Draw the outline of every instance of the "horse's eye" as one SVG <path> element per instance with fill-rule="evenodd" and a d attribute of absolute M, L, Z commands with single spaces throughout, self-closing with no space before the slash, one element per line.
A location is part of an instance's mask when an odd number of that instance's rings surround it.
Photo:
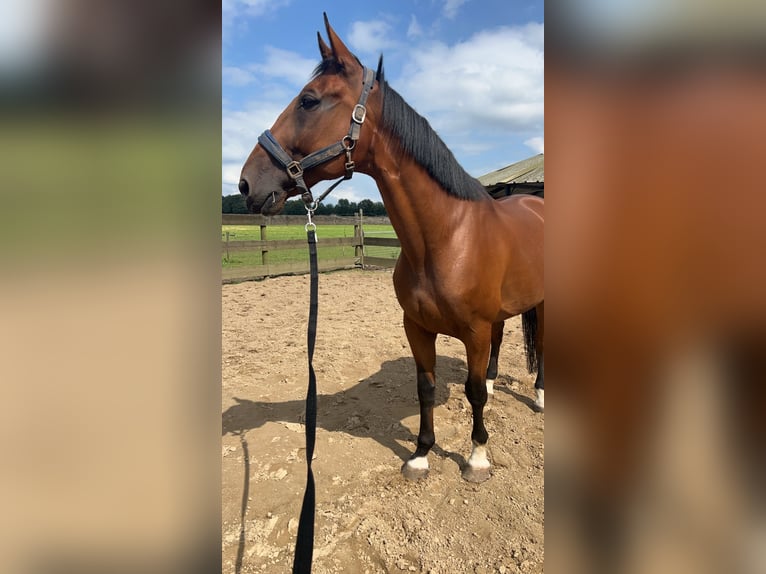
<path fill-rule="evenodd" d="M 300 107 L 306 110 L 310 110 L 316 107 L 320 103 L 318 99 L 309 95 L 305 95 L 301 97 L 300 103 Z"/>

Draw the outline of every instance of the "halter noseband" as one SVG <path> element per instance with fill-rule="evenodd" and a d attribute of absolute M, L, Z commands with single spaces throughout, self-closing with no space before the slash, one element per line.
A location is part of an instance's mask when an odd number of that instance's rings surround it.
<path fill-rule="evenodd" d="M 321 201 L 337 184 L 352 177 L 355 165 L 351 158 L 351 154 L 360 136 L 361 127 L 366 117 L 366 101 L 374 83 L 374 71 L 363 66 L 363 86 L 359 99 L 352 112 L 349 133 L 341 140 L 306 156 L 299 161 L 292 159 L 277 141 L 269 129 L 265 131 L 258 137 L 258 143 L 284 168 L 288 175 L 303 192 L 303 201 L 308 204 L 314 201 L 311 192 L 305 183 L 303 175 L 305 171 L 339 156 L 345 153 L 346 157 L 345 170 L 345 176 L 339 180 L 328 189 L 317 202 Z"/>

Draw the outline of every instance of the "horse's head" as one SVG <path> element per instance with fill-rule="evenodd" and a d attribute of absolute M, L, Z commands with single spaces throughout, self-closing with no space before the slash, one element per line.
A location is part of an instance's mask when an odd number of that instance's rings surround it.
<path fill-rule="evenodd" d="M 325 23 L 329 41 L 329 47 L 318 33 L 319 50 L 323 59 L 311 80 L 280 115 L 271 129 L 264 132 L 242 168 L 239 190 L 245 196 L 248 210 L 270 216 L 279 213 L 289 197 L 302 194 L 319 181 L 350 175 L 350 170 L 364 166 L 375 130 L 370 121 L 375 112 L 368 113 L 367 96 L 374 92 L 375 78 L 346 47 L 331 27 L 325 14 Z"/>

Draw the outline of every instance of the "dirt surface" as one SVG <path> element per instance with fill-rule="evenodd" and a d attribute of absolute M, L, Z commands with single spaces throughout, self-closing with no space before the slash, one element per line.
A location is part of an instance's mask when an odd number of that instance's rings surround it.
<path fill-rule="evenodd" d="M 519 317 L 507 321 L 494 397 L 486 418 L 494 476 L 480 486 L 462 481 L 459 470 L 470 453 L 471 412 L 462 388 L 467 374 L 463 344 L 446 336 L 437 337 L 437 404 L 434 415 L 437 444 L 429 455 L 431 469 L 429 477 L 416 483 L 404 481 L 398 469 L 414 450 L 419 421 L 414 364 L 403 330 L 401 312 L 393 291 L 391 272 L 351 270 L 319 276 L 319 321 L 314 363 L 319 391 L 316 457 L 313 463 L 317 497 L 314 564 L 315 574 L 401 572 L 444 573 L 543 573 L 544 487 L 544 415 L 532 411 L 533 376 L 526 372 Z M 305 479 L 304 401 L 307 382 L 306 336 L 309 278 L 305 275 L 223 286 L 222 560 L 224 573 L 290 572 Z"/>

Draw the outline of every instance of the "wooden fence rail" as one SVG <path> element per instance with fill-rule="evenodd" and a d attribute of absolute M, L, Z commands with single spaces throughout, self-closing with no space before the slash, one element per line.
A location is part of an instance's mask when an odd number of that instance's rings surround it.
<path fill-rule="evenodd" d="M 266 226 L 283 225 L 304 225 L 306 222 L 306 215 L 282 215 L 268 216 L 248 214 L 222 214 L 222 225 L 262 225 Z M 358 213 L 352 216 L 320 215 L 312 217 L 313 221 L 319 225 L 350 225 L 349 221 L 358 219 L 359 215 Z M 363 215 L 363 222 L 367 224 L 383 224 L 390 225 L 390 220 L 386 217 L 372 217 Z"/>
<path fill-rule="evenodd" d="M 269 258 L 270 254 L 284 250 L 305 248 L 307 239 L 268 240 L 268 227 L 275 225 L 296 225 L 305 226 L 306 220 L 305 216 L 280 216 L 266 217 L 258 215 L 222 214 L 222 225 L 251 225 L 260 227 L 260 240 L 231 240 L 228 231 L 222 244 L 222 252 L 228 261 L 231 253 L 244 252 L 261 252 L 260 263 L 241 267 L 224 267 L 222 271 L 222 282 L 228 283 L 279 275 L 308 273 L 308 259 L 294 262 L 272 263 Z M 354 225 L 354 236 L 339 238 L 319 238 L 319 270 L 326 271 L 356 267 L 367 269 L 371 267 L 382 267 L 389 268 L 395 266 L 396 258 L 366 255 L 365 247 L 400 248 L 399 239 L 392 237 L 365 237 L 364 224 L 391 224 L 387 218 L 367 218 L 360 212 L 353 217 L 325 216 L 317 216 L 312 219 L 320 227 L 326 225 Z M 321 250 L 326 247 L 345 247 L 354 248 L 354 256 L 323 260 Z"/>
<path fill-rule="evenodd" d="M 238 241 L 224 241 L 222 245 L 224 252 L 227 249 L 232 252 L 237 251 L 257 250 L 266 251 L 284 249 L 291 249 L 303 247 L 307 244 L 306 239 L 295 239 L 291 240 L 260 240 Z M 362 244 L 355 238 L 321 238 L 322 245 L 331 246 L 354 246 Z"/>

